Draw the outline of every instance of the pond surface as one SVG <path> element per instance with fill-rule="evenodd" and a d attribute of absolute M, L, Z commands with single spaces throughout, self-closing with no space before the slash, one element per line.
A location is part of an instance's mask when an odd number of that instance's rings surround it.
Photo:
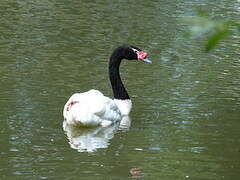
<path fill-rule="evenodd" d="M 154 1 L 134 1 L 126 0 L 118 1 L 52 0 L 14 1 L 2 0 L 0 8 L 1 15 L 0 20 L 0 124 L 0 179 L 104 179 L 126 179 L 130 178 L 171 180 L 180 179 L 221 179 L 238 180 L 240 175 L 240 40 L 239 33 L 225 40 L 214 50 L 208 54 L 203 52 L 203 41 L 183 39 L 185 28 L 180 18 L 194 14 L 196 5 L 207 9 L 211 16 L 217 19 L 225 18 L 239 21 L 240 0 L 200 1 L 196 0 Z M 73 92 L 83 92 L 90 89 L 98 89 L 110 98 L 112 94 L 107 71 L 108 59 L 113 49 L 121 44 L 130 44 L 140 47 L 148 52 L 153 61 L 152 65 L 135 62 L 123 62 L 121 69 L 122 78 L 132 98 L 133 110 L 125 127 L 113 126 L 105 129 L 85 130 L 67 129 L 65 133 L 62 126 L 63 120 L 62 111 L 65 103 Z"/>

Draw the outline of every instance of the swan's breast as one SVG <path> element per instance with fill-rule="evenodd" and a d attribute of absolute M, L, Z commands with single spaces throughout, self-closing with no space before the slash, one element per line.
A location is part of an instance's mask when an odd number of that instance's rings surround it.
<path fill-rule="evenodd" d="M 123 116 L 128 115 L 129 115 L 130 112 L 132 107 L 132 103 L 130 99 L 123 100 L 115 99 L 114 100 L 115 104 L 117 105 L 120 111 Z"/>

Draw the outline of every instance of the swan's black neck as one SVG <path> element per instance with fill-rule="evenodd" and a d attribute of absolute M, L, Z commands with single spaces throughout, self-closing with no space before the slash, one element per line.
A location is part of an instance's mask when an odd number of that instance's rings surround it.
<path fill-rule="evenodd" d="M 130 98 L 122 82 L 120 77 L 119 70 L 120 64 L 123 58 L 122 53 L 123 50 L 121 49 L 116 49 L 113 53 L 111 57 L 110 56 L 109 67 L 109 76 L 112 87 L 113 92 L 115 100 L 116 99 L 125 100 L 130 99 Z"/>

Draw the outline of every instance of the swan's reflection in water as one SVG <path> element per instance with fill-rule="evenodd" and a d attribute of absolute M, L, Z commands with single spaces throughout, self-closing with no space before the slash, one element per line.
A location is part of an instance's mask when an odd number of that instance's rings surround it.
<path fill-rule="evenodd" d="M 131 120 L 129 116 L 124 116 L 120 122 L 121 123 L 116 123 L 111 125 L 107 127 L 86 128 L 81 128 L 72 126 L 68 124 L 64 121 L 63 124 L 63 128 L 69 140 L 69 145 L 70 143 L 71 148 L 78 150 L 80 152 L 93 152 L 100 148 L 107 148 L 109 144 L 109 140 L 113 138 L 116 131 L 121 130 L 121 131 L 125 131 L 129 130 L 131 124 Z"/>

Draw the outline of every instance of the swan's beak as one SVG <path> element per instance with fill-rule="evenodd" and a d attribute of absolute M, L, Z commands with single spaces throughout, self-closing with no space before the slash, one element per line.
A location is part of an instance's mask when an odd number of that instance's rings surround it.
<path fill-rule="evenodd" d="M 142 60 L 145 61 L 143 62 L 150 63 L 151 65 L 152 61 L 150 59 L 146 58 Z"/>
<path fill-rule="evenodd" d="M 143 61 L 147 63 L 152 63 L 152 61 L 146 57 L 148 56 L 146 52 L 142 51 L 139 51 L 137 52 L 138 60 Z"/>

